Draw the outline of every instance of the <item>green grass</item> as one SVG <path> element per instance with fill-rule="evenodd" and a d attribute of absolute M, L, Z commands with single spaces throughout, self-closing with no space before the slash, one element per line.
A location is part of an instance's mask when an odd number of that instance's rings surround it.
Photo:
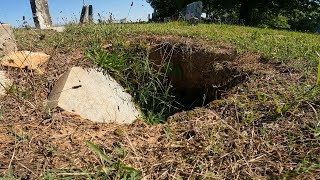
<path fill-rule="evenodd" d="M 240 54 L 245 52 L 258 53 L 264 58 L 270 61 L 287 63 L 288 65 L 301 70 L 308 76 L 314 70 L 317 70 L 318 58 L 317 52 L 320 52 L 320 35 L 313 34 L 257 28 L 238 26 L 207 24 L 201 24 L 197 26 L 189 26 L 188 24 L 179 22 L 159 24 L 120 24 L 90 25 L 82 26 L 72 25 L 68 26 L 66 32 L 60 33 L 31 31 L 27 31 L 28 35 L 34 36 L 34 38 L 26 37 L 26 30 L 16 30 L 17 39 L 20 39 L 20 46 L 26 48 L 32 45 L 32 49 L 56 48 L 63 49 L 63 51 L 72 51 L 75 49 L 80 49 L 87 52 L 88 57 L 99 66 L 110 73 L 134 96 L 135 101 L 142 109 L 148 122 L 153 123 L 164 121 L 166 116 L 173 112 L 172 94 L 170 94 L 170 84 L 164 81 L 165 74 L 156 71 L 152 69 L 144 52 L 146 47 L 138 42 L 132 47 L 126 47 L 126 41 L 132 37 L 141 36 L 142 41 L 145 35 L 170 35 L 196 38 L 214 42 L 219 45 L 230 45 Z M 100 46 L 102 44 L 112 42 L 114 51 L 112 53 L 102 50 Z M 32 38 L 35 42 L 30 41 Z"/>
<path fill-rule="evenodd" d="M 247 51 L 261 54 L 265 58 L 283 62 L 296 61 L 304 61 L 308 64 L 310 62 L 312 66 L 317 64 L 317 52 L 320 52 L 320 36 L 316 34 L 312 34 L 280 30 L 276 30 L 248 27 L 227 25 L 205 24 L 200 24 L 197 26 L 190 26 L 184 23 L 176 22 L 171 23 L 159 24 L 117 24 L 77 26 L 68 26 L 67 31 L 61 34 L 56 34 L 52 33 L 43 41 L 36 39 L 35 47 L 50 46 L 62 47 L 66 50 L 71 50 L 70 46 L 83 47 L 87 46 L 92 43 L 107 41 L 113 39 L 125 39 L 124 35 L 134 36 L 145 35 L 171 35 L 189 37 L 194 37 L 199 39 L 208 40 L 224 44 L 231 45 L 240 53 L 247 52 Z M 18 30 L 16 33 L 19 39 L 23 39 L 25 34 L 25 30 Z M 23 47 L 29 47 L 33 43 L 29 41 L 20 44 Z M 33 32 L 35 36 L 39 37 L 39 33 Z"/>
<path fill-rule="evenodd" d="M 39 39 L 39 32 L 27 32 L 35 37 L 36 42 L 24 41 L 18 44 L 23 47 L 28 47 L 29 44 L 33 44 L 37 48 L 42 49 L 48 47 L 53 47 L 62 49 L 65 51 L 71 51 L 74 49 L 80 49 L 87 52 L 88 57 L 99 66 L 110 73 L 133 95 L 136 103 L 141 107 L 148 122 L 152 124 L 165 121 L 165 117 L 171 114 L 174 108 L 172 104 L 173 99 L 170 90 L 170 84 L 164 81 L 165 74 L 156 71 L 152 69 L 144 52 L 146 47 L 138 42 L 132 47 L 126 47 L 126 41 L 132 37 L 141 36 L 142 41 L 145 35 L 170 35 L 196 38 L 211 41 L 221 45 L 231 45 L 240 54 L 246 52 L 257 53 L 263 56 L 266 60 L 277 62 L 282 62 L 301 70 L 308 76 L 312 70 L 317 70 L 318 58 L 317 52 L 320 52 L 320 35 L 313 34 L 257 28 L 238 26 L 207 24 L 201 24 L 197 26 L 190 26 L 185 23 L 177 22 L 162 24 L 114 24 L 98 25 L 76 26 L 74 25 L 68 26 L 66 32 L 62 33 L 54 33 L 50 32 L 44 36 L 44 40 Z M 102 44 L 112 42 L 114 51 L 112 53 L 102 50 L 100 46 Z M 17 30 L 16 33 L 19 39 L 23 39 L 23 30 Z"/>
<path fill-rule="evenodd" d="M 311 34 L 295 32 L 274 30 L 248 27 L 238 26 L 208 24 L 201 24 L 197 26 L 191 26 L 176 22 L 177 23 L 157 24 L 121 24 L 97 26 L 85 26 L 80 29 L 77 26 L 68 28 L 68 32 L 72 34 L 76 32 L 96 36 L 96 39 L 100 39 L 104 36 L 127 34 L 138 35 L 136 34 L 159 35 L 171 35 L 189 37 L 194 37 L 206 40 L 229 44 L 233 46 L 240 53 L 246 52 L 246 51 L 258 53 L 269 59 L 273 59 L 286 62 L 292 60 L 307 60 L 315 62 L 317 60 L 317 56 L 316 52 L 320 52 L 320 36 L 315 34 Z"/>
<path fill-rule="evenodd" d="M 106 51 L 97 45 L 90 48 L 87 52 L 88 58 L 111 75 L 126 88 L 127 92 L 132 95 L 135 102 L 140 108 L 144 115 L 144 119 L 151 124 L 155 124 L 161 122 L 165 122 L 167 116 L 171 115 L 176 108 L 174 106 L 174 97 L 171 92 L 171 86 L 166 77 L 166 74 L 159 70 L 152 68 L 152 64 L 149 60 L 144 45 L 138 43 L 128 47 L 125 47 L 125 42 L 120 42 L 117 44 L 113 44 L 113 51 Z M 168 68 L 165 63 L 162 68 Z"/>
<path fill-rule="evenodd" d="M 240 166 L 235 171 L 240 177 L 259 177 L 244 174 L 249 172 L 245 165 L 239 166 L 238 160 L 243 158 L 248 163 L 248 168 L 252 166 L 257 175 L 288 178 L 310 173 L 315 175 L 319 170 L 319 158 L 316 150 L 319 146 L 320 129 L 318 120 L 319 104 L 319 90 L 320 72 L 317 80 L 307 77 L 297 82 L 280 73 L 280 78 L 271 80 L 261 79 L 264 75 L 249 78 L 248 83 L 238 86 L 245 91 L 235 90 L 230 93 L 238 92 L 237 96 L 228 99 L 212 102 L 206 107 L 222 113 L 231 119 L 215 120 L 213 125 L 204 118 L 210 118 L 206 112 L 188 111 L 184 117 L 188 120 L 177 119 L 178 125 L 173 121 L 165 125 L 161 137 L 165 137 L 170 144 L 160 144 L 159 147 L 170 147 L 171 144 L 180 143 L 183 148 L 173 148 L 174 157 L 186 164 L 191 161 L 191 170 L 181 169 L 187 172 L 202 172 L 201 167 L 194 166 L 194 162 L 203 163 L 203 167 L 214 170 L 216 166 L 212 166 L 212 159 L 219 165 L 217 172 L 225 173 L 219 167 L 223 166 L 228 174 L 233 167 Z M 232 45 L 239 53 L 250 52 L 260 54 L 269 61 L 283 62 L 306 71 L 320 69 L 319 57 L 316 52 L 320 52 L 320 35 L 284 31 L 225 25 L 209 25 L 189 26 L 183 23 L 170 23 L 166 24 L 126 24 L 75 26 L 69 26 L 66 32 L 60 33 L 20 30 L 15 31 L 21 49 L 42 50 L 49 48 L 55 48 L 60 53 L 79 50 L 86 52 L 87 58 L 108 72 L 124 86 L 143 110 L 146 121 L 152 124 L 164 121 L 165 117 L 172 112 L 173 99 L 170 90 L 170 85 L 165 79 L 166 74 L 153 69 L 146 55 L 145 44 L 138 42 L 129 45 L 125 42 L 133 37 L 140 36 L 143 40 L 145 35 L 169 35 L 189 37 L 211 41 L 221 44 Z M 115 148 L 116 153 L 105 153 L 104 148 L 87 142 L 88 147 L 99 157 L 99 163 L 94 165 L 94 169 L 77 172 L 47 173 L 45 179 L 55 179 L 56 176 L 70 179 L 77 176 L 92 179 L 133 179 L 141 177 L 141 172 L 125 165 L 126 151 L 120 147 Z M 12 88 L 12 94 L 22 98 L 26 96 L 25 89 Z M 191 127 L 199 131 L 195 137 L 189 139 Z M 112 50 L 105 50 L 100 46 L 106 43 L 112 43 Z M 47 145 L 46 151 L 54 154 L 55 148 Z M 285 168 L 282 173 L 279 168 L 273 166 L 280 163 Z M 12 133 L 22 142 L 26 137 Z M 252 154 L 264 158 L 258 164 L 259 159 L 253 158 Z M 45 38 L 41 41 L 39 34 L 45 34 Z M 153 150 L 163 153 L 162 148 Z M 164 68 L 170 68 L 168 64 L 163 64 Z M 13 176 L 11 172 L 7 172 L 9 177 Z M 51 112 L 46 112 L 47 116 L 51 116 Z M 204 117 L 202 121 L 193 121 Z M 264 172 L 267 166 L 270 172 Z M 224 161 L 231 166 L 223 165 Z M 183 149 L 187 152 L 178 152 Z M 197 136 L 202 137 L 193 140 Z M 207 144 L 210 148 L 208 153 Z"/>
<path fill-rule="evenodd" d="M 96 154 L 100 161 L 98 165 L 93 166 L 93 172 L 89 172 L 86 170 L 81 171 L 79 170 L 49 170 L 45 172 L 42 178 L 46 180 L 59 179 L 92 179 L 121 180 L 136 180 L 141 179 L 141 172 L 131 167 L 124 165 L 123 162 L 127 155 L 127 152 L 119 145 L 115 147 L 114 152 L 117 154 L 116 157 L 108 155 L 103 149 L 99 147 L 95 144 L 89 141 L 85 141 L 86 145 L 90 148 L 90 150 Z"/>

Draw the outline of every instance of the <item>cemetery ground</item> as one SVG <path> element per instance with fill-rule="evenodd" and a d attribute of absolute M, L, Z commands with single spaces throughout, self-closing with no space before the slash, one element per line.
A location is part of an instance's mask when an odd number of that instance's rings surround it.
<path fill-rule="evenodd" d="M 5 179 L 19 178 L 24 179 L 130 179 L 292 179 L 320 179 L 320 123 L 319 116 L 320 104 L 319 71 L 320 35 L 225 25 L 204 25 L 192 26 L 182 23 L 168 23 L 166 24 L 129 24 L 68 26 L 65 32 L 59 33 L 47 30 L 15 29 L 15 36 L 20 50 L 41 51 L 51 55 L 51 59 L 42 67 L 44 74 L 39 74 L 28 69 L 0 68 L 8 73 L 13 82 L 0 102 L 0 175 Z M 56 80 L 72 66 L 80 66 L 84 68 L 99 67 L 110 74 L 131 94 L 145 116 L 129 125 L 93 123 L 74 114 L 57 109 L 49 109 L 46 105 L 46 100 Z"/>

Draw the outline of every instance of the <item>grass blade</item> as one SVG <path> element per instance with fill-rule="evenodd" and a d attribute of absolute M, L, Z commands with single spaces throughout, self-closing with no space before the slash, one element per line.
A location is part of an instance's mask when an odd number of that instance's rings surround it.
<path fill-rule="evenodd" d="M 107 157 L 103 151 L 96 146 L 96 145 L 89 141 L 86 141 L 87 146 L 94 152 L 98 155 L 106 162 L 110 164 L 113 164 L 113 162 Z"/>
<path fill-rule="evenodd" d="M 320 55 L 317 51 L 318 59 L 318 67 L 317 80 L 316 85 L 319 85 L 320 81 Z"/>

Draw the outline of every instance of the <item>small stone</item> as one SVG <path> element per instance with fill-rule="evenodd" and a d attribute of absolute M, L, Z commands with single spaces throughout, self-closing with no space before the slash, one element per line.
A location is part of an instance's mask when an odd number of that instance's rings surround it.
<path fill-rule="evenodd" d="M 117 83 L 111 76 L 104 74 L 93 69 L 85 70 L 80 67 L 73 67 L 61 76 L 55 84 L 48 98 L 48 107 L 53 108 L 58 107 L 64 110 L 81 116 L 82 118 L 90 120 L 94 122 L 109 123 L 116 122 L 114 123 L 129 124 L 141 117 L 141 113 L 132 101 L 132 96 L 125 92 L 124 88 Z"/>
<path fill-rule="evenodd" d="M 50 55 L 48 55 L 42 52 L 19 51 L 16 52 L 12 52 L 5 56 L 1 58 L 0 59 L 0 64 L 4 66 L 14 67 L 22 69 L 26 69 L 24 68 L 35 70 L 42 75 L 43 71 L 40 66 L 47 62 L 50 58 Z"/>

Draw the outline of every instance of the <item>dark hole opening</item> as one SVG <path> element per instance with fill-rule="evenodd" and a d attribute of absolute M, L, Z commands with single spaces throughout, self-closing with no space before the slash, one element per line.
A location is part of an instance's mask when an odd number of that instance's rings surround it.
<path fill-rule="evenodd" d="M 215 52 L 207 52 L 201 49 L 193 49 L 184 45 L 161 44 L 150 49 L 149 56 L 150 60 L 159 67 L 166 67 L 165 71 L 167 76 L 173 87 L 172 90 L 178 105 L 182 106 L 182 110 L 189 110 L 198 107 L 204 106 L 217 99 L 221 99 L 222 93 L 227 91 L 230 88 L 235 86 L 244 80 L 246 76 L 237 63 L 235 53 L 231 50 L 222 50 Z M 168 66 L 164 66 L 165 63 Z"/>

